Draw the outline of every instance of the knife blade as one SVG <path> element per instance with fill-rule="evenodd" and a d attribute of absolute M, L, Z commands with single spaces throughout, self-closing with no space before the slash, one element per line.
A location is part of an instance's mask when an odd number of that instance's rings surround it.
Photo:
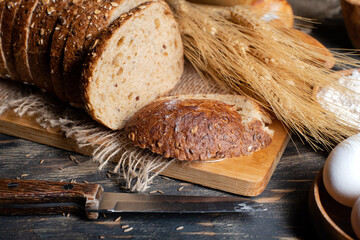
<path fill-rule="evenodd" d="M 126 193 L 118 193 L 104 192 L 102 185 L 87 183 L 69 183 L 45 181 L 0 179 L 0 214 L 15 215 L 40 214 L 50 214 L 71 212 L 78 211 L 85 211 L 86 215 L 89 219 L 97 219 L 100 213 L 146 212 L 153 213 L 203 213 L 248 212 L 267 211 L 262 205 L 246 198 L 236 197 L 215 197 L 193 196 L 171 195 L 157 195 Z"/>

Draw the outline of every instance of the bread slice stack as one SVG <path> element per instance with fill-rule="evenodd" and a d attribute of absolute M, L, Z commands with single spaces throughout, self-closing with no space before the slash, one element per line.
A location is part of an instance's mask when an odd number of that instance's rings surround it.
<path fill-rule="evenodd" d="M 33 84 L 55 95 L 62 100 L 75 106 L 85 108 L 93 118 L 111 129 L 122 129 L 128 118 L 139 109 L 156 98 L 172 89 L 180 78 L 183 70 L 183 48 L 179 29 L 169 7 L 164 1 L 128 0 L 5 0 L 0 3 L 1 32 L 0 45 L 0 77 L 13 79 Z"/>

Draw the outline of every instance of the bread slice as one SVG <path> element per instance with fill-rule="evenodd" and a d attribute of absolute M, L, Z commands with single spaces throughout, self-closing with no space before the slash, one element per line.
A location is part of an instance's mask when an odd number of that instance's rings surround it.
<path fill-rule="evenodd" d="M 5 3 L 5 7 L 1 23 L 1 35 L 2 47 L 5 58 L 6 68 L 7 66 L 9 76 L 8 77 L 14 80 L 19 80 L 18 74 L 17 74 L 15 66 L 13 53 L 12 50 L 12 37 L 13 27 L 15 22 L 15 18 L 22 0 L 6 0 Z"/>
<path fill-rule="evenodd" d="M 92 19 L 98 15 L 101 10 L 101 5 L 104 4 L 100 1 L 94 3 L 92 7 L 90 7 L 91 11 L 86 11 L 86 13 L 71 25 L 71 30 L 68 35 L 65 45 L 64 49 L 64 53 L 62 61 L 62 67 L 63 67 L 60 78 L 61 77 L 63 78 L 65 93 L 65 98 L 67 102 L 74 106 L 78 106 L 70 100 L 72 98 L 69 93 L 69 89 L 71 79 L 69 79 L 72 72 L 73 71 L 81 72 L 81 64 L 78 65 L 83 54 L 83 45 L 86 34 L 86 31 Z M 78 91 L 75 91 L 75 95 L 79 96 Z M 80 69 L 75 69 L 79 67 Z M 79 89 L 78 87 L 75 89 Z"/>
<path fill-rule="evenodd" d="M 4 51 L 2 45 L 2 38 L 0 35 L 0 78 L 8 78 L 9 76 L 9 75 L 5 60 Z M 5 1 L 1 1 L 3 2 L 0 2 L 0 30 L 1 28 L 1 23 L 2 19 L 5 9 Z"/>
<path fill-rule="evenodd" d="M 162 1 L 152 1 L 143 4 L 123 15 L 109 26 L 107 30 L 101 34 L 100 38 L 95 40 L 90 48 L 90 52 L 83 70 L 81 88 L 85 108 L 94 119 L 112 129 L 120 129 L 124 127 L 126 122 L 137 110 L 173 88 L 179 80 L 183 70 L 183 49 L 180 31 L 168 5 Z"/>
<path fill-rule="evenodd" d="M 19 75 L 21 80 L 25 82 L 34 83 L 30 70 L 27 54 L 28 46 L 28 39 L 29 35 L 32 16 L 35 9 L 39 1 L 37 0 L 23 0 L 18 9 L 15 20 L 15 23 L 13 27 L 12 44 L 12 49 L 14 57 L 14 61 L 16 70 Z"/>
<path fill-rule="evenodd" d="M 30 69 L 35 85 L 50 92 L 54 92 L 53 86 L 51 81 L 50 68 L 50 53 L 51 39 L 59 17 L 67 7 L 69 0 L 53 0 L 51 1 L 40 1 L 34 11 L 30 26 L 27 55 Z"/>
<path fill-rule="evenodd" d="M 228 95 L 189 95 L 175 97 L 161 98 L 151 103 L 143 108 L 132 117 L 128 122 L 125 131 L 131 141 L 137 146 L 143 148 L 147 148 L 156 153 L 164 155 L 165 158 L 175 158 L 188 161 L 199 160 L 206 160 L 220 158 L 230 158 L 248 155 L 270 145 L 274 132 L 265 125 L 271 123 L 271 117 L 264 109 L 253 100 L 244 96 Z M 221 99 L 221 101 L 214 99 Z"/>
<path fill-rule="evenodd" d="M 108 26 L 121 15 L 144 2 L 149 0 L 134 0 L 130 1 L 126 0 L 114 0 L 112 1 L 103 3 L 93 11 L 93 15 L 87 29 L 83 30 L 82 26 L 74 27 L 73 35 L 68 38 L 64 53 L 64 58 L 63 62 L 64 70 L 64 74 L 65 92 L 67 101 L 76 106 L 82 106 L 82 101 L 79 94 L 79 83 L 81 76 L 81 67 L 90 46 L 94 38 L 97 38 L 100 32 Z"/>
<path fill-rule="evenodd" d="M 72 5 L 68 6 L 70 7 L 64 11 L 63 16 L 60 15 L 59 22 L 55 28 L 51 43 L 50 56 L 50 67 L 51 81 L 53 85 L 54 91 L 57 97 L 61 100 L 66 101 L 65 94 L 65 86 L 63 80 L 63 59 L 64 49 L 68 35 L 74 22 L 80 21 L 82 19 L 86 18 L 86 11 L 92 10 L 93 5 L 96 0 L 78 0 L 76 1 L 72 1 Z"/>

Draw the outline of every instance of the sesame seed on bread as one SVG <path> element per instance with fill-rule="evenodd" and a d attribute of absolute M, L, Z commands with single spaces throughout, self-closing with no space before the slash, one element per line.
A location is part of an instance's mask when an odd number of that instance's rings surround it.
<path fill-rule="evenodd" d="M 270 145 L 272 139 L 273 133 L 266 125 L 271 123 L 270 115 L 252 99 L 243 96 L 227 95 L 191 95 L 184 96 L 161 98 L 149 104 L 137 112 L 128 122 L 125 129 L 127 135 L 132 142 L 137 146 L 150 149 L 152 152 L 163 155 L 166 158 L 175 158 L 186 161 L 215 159 L 236 157 L 248 155 Z"/>
<path fill-rule="evenodd" d="M 5 6 L 1 22 L 1 33 L 2 49 L 5 59 L 6 66 L 8 71 L 8 75 L 7 77 L 13 80 L 20 80 L 16 71 L 14 58 L 12 50 L 12 45 L 13 27 L 15 23 L 16 15 L 18 11 L 19 7 L 23 0 L 5 0 Z"/>

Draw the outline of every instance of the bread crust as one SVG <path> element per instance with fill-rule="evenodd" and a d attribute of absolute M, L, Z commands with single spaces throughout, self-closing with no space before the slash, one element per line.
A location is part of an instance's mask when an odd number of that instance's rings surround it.
<path fill-rule="evenodd" d="M 14 80 L 20 80 L 16 71 L 12 49 L 12 36 L 13 28 L 15 21 L 16 15 L 18 11 L 19 7 L 22 2 L 22 0 L 6 0 L 5 3 L 5 7 L 1 23 L 1 33 L 3 53 L 4 53 L 6 65 L 9 73 L 9 78 L 13 79 Z"/>
<path fill-rule="evenodd" d="M 72 1 L 72 5 L 69 5 L 69 8 L 64 12 L 64 16 L 59 17 L 59 22 L 55 28 L 55 30 L 52 39 L 50 54 L 50 69 L 51 79 L 54 89 L 56 95 L 61 101 L 66 101 L 65 94 L 65 86 L 63 80 L 63 66 L 62 61 L 63 59 L 64 49 L 69 32 L 73 23 L 83 16 L 86 9 L 85 6 L 90 2 L 87 0 L 80 0 L 78 1 Z M 91 4 L 94 0 L 89 3 Z"/>
<path fill-rule="evenodd" d="M 27 51 L 27 45 L 30 29 L 30 25 L 34 10 L 39 2 L 38 0 L 23 0 L 18 9 L 16 16 L 15 23 L 13 28 L 12 45 L 12 49 L 14 57 L 14 60 L 16 71 L 19 75 L 21 80 L 30 83 L 34 83 L 30 70 L 28 62 Z"/>
<path fill-rule="evenodd" d="M 65 46 L 64 50 L 63 65 L 63 70 L 62 75 L 65 88 L 65 98 L 67 102 L 74 106 L 81 107 L 81 102 L 77 101 L 77 99 L 80 99 L 79 94 L 79 90 L 78 84 L 72 84 L 72 81 L 79 83 L 81 74 L 81 60 L 84 59 L 84 50 L 83 45 L 85 40 L 86 34 L 87 29 L 92 19 L 98 15 L 101 11 L 101 7 L 104 3 L 98 1 L 94 1 L 92 5 L 87 8 L 90 10 L 85 12 L 88 14 L 83 14 L 79 19 L 72 24 L 71 28 L 72 28 L 68 35 Z"/>
<path fill-rule="evenodd" d="M 102 33 L 100 37 L 94 40 L 87 55 L 86 59 L 83 65 L 82 71 L 82 75 L 80 84 L 80 88 L 82 101 L 84 103 L 84 107 L 87 111 L 95 120 L 100 121 L 100 119 L 97 119 L 96 115 L 94 111 L 94 106 L 92 106 L 89 96 L 88 92 L 88 88 L 89 84 L 93 81 L 93 73 L 95 68 L 97 64 L 101 59 L 101 55 L 106 49 L 106 42 L 110 40 L 116 30 L 128 20 L 137 12 L 141 12 L 144 8 L 152 2 L 146 2 L 133 9 L 116 20 L 107 30 Z"/>
<path fill-rule="evenodd" d="M 114 0 L 109 2 L 105 2 L 100 6 L 94 10 L 93 16 L 86 30 L 86 33 L 80 32 L 77 34 L 77 38 L 83 41 L 81 46 L 81 41 L 77 44 L 70 46 L 70 51 L 66 50 L 64 60 L 64 79 L 66 91 L 66 95 L 67 101 L 71 102 L 73 105 L 80 106 L 82 105 L 82 101 L 80 95 L 78 94 L 81 75 L 81 68 L 93 39 L 98 37 L 98 36 L 111 22 L 112 15 L 117 8 L 122 8 L 122 5 L 126 4 L 130 1 L 124 0 Z M 146 1 L 146 0 L 141 1 L 137 0 L 135 3 L 134 7 Z M 124 13 L 130 10 L 131 9 L 126 9 Z"/>
<path fill-rule="evenodd" d="M 166 158 L 174 158 L 187 161 L 237 157 L 250 154 L 260 149 L 270 145 L 272 137 L 263 127 L 263 123 L 259 120 L 255 119 L 249 123 L 243 124 L 241 115 L 232 106 L 216 100 L 202 99 L 168 99 L 166 100 L 158 100 L 151 103 L 139 111 L 129 120 L 125 130 L 128 137 L 136 146 L 150 149 L 153 153 L 161 154 Z"/>
<path fill-rule="evenodd" d="M 69 0 L 53 0 L 51 1 L 39 1 L 37 6 L 32 17 L 28 43 L 28 60 L 30 68 L 31 73 L 34 80 L 35 85 L 50 92 L 54 93 L 53 85 L 51 81 L 50 68 L 50 53 L 51 39 L 58 20 L 58 18 L 67 7 Z"/>

